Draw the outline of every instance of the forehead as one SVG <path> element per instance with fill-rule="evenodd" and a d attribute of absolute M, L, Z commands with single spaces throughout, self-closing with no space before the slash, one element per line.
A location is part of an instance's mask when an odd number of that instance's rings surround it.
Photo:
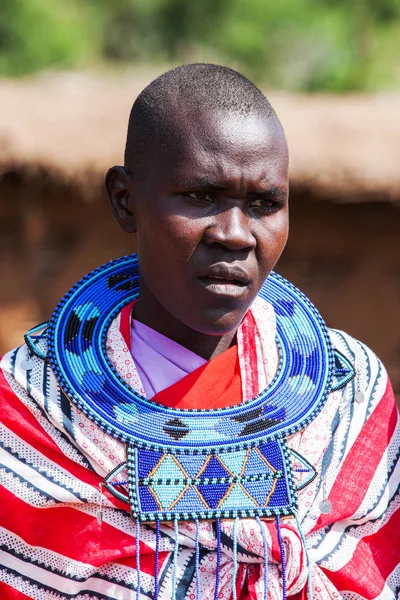
<path fill-rule="evenodd" d="M 279 180 L 283 182 L 287 179 L 288 165 L 288 156 L 285 136 L 279 122 L 275 116 L 268 117 L 254 113 L 246 115 L 214 111 L 200 111 L 196 114 L 182 114 L 173 116 L 173 130 L 156 155 L 153 164 L 157 176 L 174 185 L 187 184 L 197 179 L 209 179 L 219 182 L 237 178 L 260 181 Z"/>

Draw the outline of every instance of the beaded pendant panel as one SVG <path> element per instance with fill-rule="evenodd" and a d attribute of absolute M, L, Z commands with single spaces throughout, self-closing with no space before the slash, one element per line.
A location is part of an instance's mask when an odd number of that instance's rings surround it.
<path fill-rule="evenodd" d="M 138 261 L 136 256 L 128 256 L 105 265 L 85 277 L 73 287 L 57 306 L 48 328 L 48 358 L 61 387 L 73 403 L 107 433 L 127 443 L 128 498 L 133 516 L 144 521 L 245 516 L 289 515 L 296 505 L 292 475 L 292 458 L 286 446 L 285 438 L 308 424 L 321 409 L 331 389 L 336 365 L 344 373 L 347 367 L 333 352 L 326 325 L 313 305 L 301 292 L 279 275 L 271 272 L 259 295 L 273 305 L 277 322 L 277 341 L 280 357 L 278 371 L 272 383 L 256 397 L 242 404 L 214 410 L 173 409 L 148 400 L 133 390 L 119 375 L 106 354 L 106 337 L 109 326 L 123 307 L 138 296 Z M 111 487 L 111 476 L 105 483 Z"/>
<path fill-rule="evenodd" d="M 284 515 L 289 515 L 296 502 L 290 467 L 290 455 L 283 440 L 274 440 L 253 447 L 232 449 L 226 452 L 196 452 L 175 454 L 167 452 L 137 448 L 130 444 L 128 448 L 128 459 L 127 463 L 130 501 L 132 516 L 146 521 L 167 520 L 208 519 L 222 517 L 227 518 Z"/>

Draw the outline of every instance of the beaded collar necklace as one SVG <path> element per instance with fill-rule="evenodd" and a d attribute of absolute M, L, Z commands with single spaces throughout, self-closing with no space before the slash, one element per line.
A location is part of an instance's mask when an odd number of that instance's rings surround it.
<path fill-rule="evenodd" d="M 327 328 L 318 312 L 304 294 L 276 273 L 271 273 L 258 294 L 274 306 L 277 323 L 277 342 L 281 360 L 275 378 L 258 396 L 242 404 L 214 410 L 173 409 L 148 400 L 132 389 L 120 376 L 107 356 L 106 339 L 109 326 L 125 305 L 138 296 L 139 285 L 138 258 L 133 255 L 110 262 L 87 275 L 72 288 L 56 307 L 48 329 L 48 358 L 61 387 L 72 402 L 89 418 L 107 433 L 127 444 L 127 461 L 106 477 L 105 484 L 117 497 L 129 502 L 132 516 L 141 521 L 251 517 L 268 517 L 293 514 L 296 508 L 295 486 L 292 472 L 294 455 L 286 446 L 286 437 L 308 425 L 320 411 L 333 388 L 336 356 L 331 344 Z M 111 482 L 126 467 L 128 474 L 128 495 Z M 295 459 L 301 462 L 311 479 L 315 474 L 313 467 L 297 454 Z"/>

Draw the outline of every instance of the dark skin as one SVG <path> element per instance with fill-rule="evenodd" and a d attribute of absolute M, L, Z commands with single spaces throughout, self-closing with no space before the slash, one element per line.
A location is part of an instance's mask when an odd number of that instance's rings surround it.
<path fill-rule="evenodd" d="M 174 123 L 174 137 L 158 144 L 145 177 L 138 182 L 126 167 L 112 167 L 106 177 L 106 186 L 115 217 L 125 232 L 136 233 L 137 249 L 140 261 L 140 295 L 134 310 L 135 318 L 206 359 L 214 357 L 226 350 L 232 344 L 241 321 L 282 252 L 288 236 L 288 157 L 285 136 L 275 116 L 200 112 L 187 118 L 170 110 Z"/>

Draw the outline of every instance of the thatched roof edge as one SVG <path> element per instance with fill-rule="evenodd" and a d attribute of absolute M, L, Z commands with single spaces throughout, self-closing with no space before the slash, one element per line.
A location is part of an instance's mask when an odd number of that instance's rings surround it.
<path fill-rule="evenodd" d="M 134 75 L 121 79 L 73 73 L 16 81 L 0 80 L 0 96 L 2 100 L 2 110 L 0 114 L 0 173 L 17 172 L 23 177 L 34 177 L 44 173 L 61 184 L 77 186 L 84 195 L 90 195 L 93 188 L 102 185 L 104 173 L 110 165 L 121 162 L 125 138 L 126 125 L 131 105 L 136 95 L 153 75 Z M 288 137 L 291 159 L 291 173 L 292 191 L 308 193 L 315 197 L 341 202 L 374 201 L 400 201 L 400 104 L 398 95 L 307 96 L 273 93 L 267 94 L 276 109 Z"/>

